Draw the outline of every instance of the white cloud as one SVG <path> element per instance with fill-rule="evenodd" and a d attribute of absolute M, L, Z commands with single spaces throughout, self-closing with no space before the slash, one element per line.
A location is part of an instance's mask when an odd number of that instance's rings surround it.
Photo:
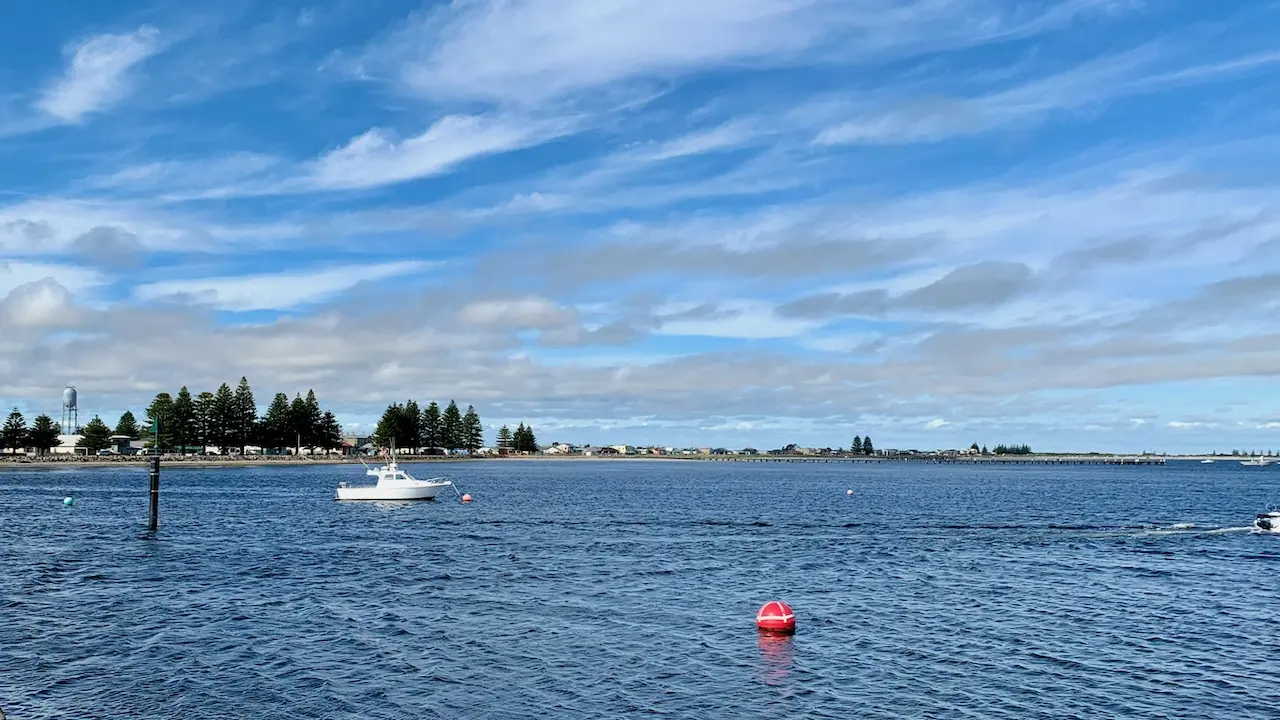
<path fill-rule="evenodd" d="M 41 280 L 25 283 L 13 289 L 0 303 L 4 317 L 12 325 L 22 327 L 53 327 L 70 322 L 73 310 L 71 292 L 50 277 Z"/>
<path fill-rule="evenodd" d="M 372 187 L 440 174 L 467 160 L 539 144 L 574 131 L 572 122 L 541 122 L 524 118 L 451 115 L 438 120 L 422 134 L 399 141 L 382 129 L 371 129 L 313 163 L 307 185 L 321 189 L 351 189 Z"/>
<path fill-rule="evenodd" d="M 882 100 L 878 106 L 852 110 L 854 117 L 825 128 L 817 136 L 815 143 L 822 145 L 862 144 L 867 145 L 930 142 L 984 132 L 1023 121 L 1042 118 L 1055 111 L 1078 111 L 1089 106 L 1123 97 L 1158 92 L 1257 70 L 1280 62 L 1280 53 L 1270 52 L 1242 56 L 1228 61 L 1189 66 L 1171 71 L 1157 71 L 1154 66 L 1168 54 L 1154 45 L 1113 56 L 1100 58 L 1057 74 L 1039 78 L 1008 89 L 974 97 L 954 97 L 922 91 L 920 97 L 892 102 Z"/>
<path fill-rule="evenodd" d="M 543 328 L 562 323 L 574 317 L 574 313 L 545 298 L 531 297 L 507 300 L 486 300 L 474 302 L 465 306 L 459 314 L 459 321 L 469 324 L 490 327 L 500 327 Z"/>
<path fill-rule="evenodd" d="M 34 262 L 6 261 L 0 260 L 0 296 L 7 294 L 22 286 L 26 286 L 45 280 L 49 280 L 74 294 L 93 288 L 102 282 L 102 276 L 97 272 L 73 266 Z"/>
<path fill-rule="evenodd" d="M 778 317 L 772 303 L 750 300 L 732 300 L 718 303 L 715 308 L 707 313 L 681 317 L 701 304 L 684 302 L 665 305 L 658 310 L 659 319 L 672 316 L 676 319 L 663 319 L 656 333 L 666 335 L 750 339 L 765 339 L 795 337 L 802 335 L 820 326 L 817 322 Z"/>
<path fill-rule="evenodd" d="M 611 0 L 472 0 L 441 5 L 410 17 L 395 33 L 372 44 L 354 68 L 362 76 L 385 73 L 395 76 L 411 91 L 434 99 L 491 101 L 532 105 L 621 84 L 671 78 L 698 71 L 755 64 L 784 65 L 805 61 L 830 62 L 963 47 L 1001 38 L 1038 33 L 1070 22 L 1078 13 L 1116 5 L 1108 0 L 1069 0 L 1038 13 L 1010 9 L 990 0 L 914 0 L 863 0 L 855 4 L 839 0 Z"/>
<path fill-rule="evenodd" d="M 135 287 L 134 296 L 141 301 L 178 299 L 229 311 L 284 310 L 328 299 L 362 282 L 401 276 L 427 269 L 431 264 L 423 262 L 406 261 L 378 264 L 337 267 L 319 270 L 252 275 L 244 275 L 155 282 Z"/>
<path fill-rule="evenodd" d="M 1205 422 L 1201 421 L 1171 421 L 1167 424 L 1169 428 L 1176 429 L 1188 429 L 1212 427 L 1217 427 L 1216 423 Z"/>
<path fill-rule="evenodd" d="M 924 425 L 925 429 L 929 430 L 942 428 L 951 425 L 950 422 L 940 418 L 936 418 L 931 420 Z"/>
<path fill-rule="evenodd" d="M 42 111 L 65 122 L 79 122 L 85 115 L 105 109 L 122 99 L 129 91 L 129 73 L 132 68 L 160 51 L 162 47 L 157 29 L 144 26 L 132 33 L 97 35 L 67 49 L 69 60 L 63 76 L 46 90 L 38 105 Z"/>

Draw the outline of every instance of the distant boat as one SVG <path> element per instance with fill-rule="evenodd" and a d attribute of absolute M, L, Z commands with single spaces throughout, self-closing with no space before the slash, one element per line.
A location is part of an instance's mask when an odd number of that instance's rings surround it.
<path fill-rule="evenodd" d="M 452 487 L 452 482 L 442 477 L 432 478 L 428 480 L 418 480 L 399 468 L 394 458 L 394 448 L 391 448 L 387 465 L 370 467 L 361 460 L 361 464 L 365 466 L 367 475 L 379 478 L 373 486 L 349 486 L 344 482 L 339 483 L 336 493 L 336 500 L 385 501 L 432 500 L 444 488 Z"/>
<path fill-rule="evenodd" d="M 1248 466 L 1266 466 L 1271 464 L 1275 461 L 1271 458 L 1263 457 L 1259 456 L 1248 460 L 1241 461 L 1241 465 Z"/>
<path fill-rule="evenodd" d="M 1201 464 L 1211 464 L 1215 463 L 1215 459 L 1205 459 L 1201 461 Z"/>

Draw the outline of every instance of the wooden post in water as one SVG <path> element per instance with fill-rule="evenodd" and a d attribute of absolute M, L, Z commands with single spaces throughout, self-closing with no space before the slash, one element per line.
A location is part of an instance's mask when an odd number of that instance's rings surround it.
<path fill-rule="evenodd" d="M 158 523 L 159 486 L 160 472 L 160 459 L 158 454 L 150 459 L 150 470 L 149 474 L 150 488 L 148 530 L 154 533 L 157 529 Z"/>

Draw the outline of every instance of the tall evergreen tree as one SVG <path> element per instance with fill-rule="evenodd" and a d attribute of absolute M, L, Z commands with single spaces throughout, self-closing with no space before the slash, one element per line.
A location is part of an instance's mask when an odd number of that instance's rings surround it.
<path fill-rule="evenodd" d="M 211 392 L 203 391 L 194 399 L 195 431 L 194 435 L 196 444 L 202 448 L 216 444 L 215 421 L 215 395 Z"/>
<path fill-rule="evenodd" d="M 397 446 L 404 448 L 407 453 L 416 454 L 417 448 L 421 447 L 421 425 L 422 415 L 416 401 L 411 399 L 406 401 L 401 416 L 399 435 L 397 441 Z"/>
<path fill-rule="evenodd" d="M 139 439 L 141 432 L 135 417 L 131 411 L 125 411 L 121 416 L 115 428 L 115 434 L 129 437 L 132 439 Z"/>
<path fill-rule="evenodd" d="M 171 409 L 169 435 L 180 453 L 184 453 L 198 442 L 196 438 L 198 431 L 195 403 L 187 387 L 182 385 L 174 399 Z M 202 446 L 199 451 L 204 451 Z"/>
<path fill-rule="evenodd" d="M 322 424 L 323 420 L 323 413 L 313 390 L 309 390 L 304 403 L 304 413 L 301 424 L 302 438 L 311 453 L 314 453 L 315 448 L 319 445 L 322 438 L 323 430 Z"/>
<path fill-rule="evenodd" d="M 320 425 L 320 435 L 317 444 L 327 452 L 336 450 L 342 447 L 343 437 L 342 428 L 335 416 L 332 412 L 327 410 L 323 413 Z"/>
<path fill-rule="evenodd" d="M 253 443 L 258 420 L 256 402 L 251 388 L 246 377 L 242 376 L 234 393 L 235 422 L 232 440 L 233 444 L 239 447 L 240 455 L 244 455 L 246 446 Z"/>
<path fill-rule="evenodd" d="M 297 393 L 290 407 L 291 428 L 287 443 L 295 447 L 295 454 L 300 455 L 303 433 L 309 432 L 308 423 L 309 414 L 306 401 Z"/>
<path fill-rule="evenodd" d="M 463 432 L 462 417 L 458 407 L 455 401 L 451 400 L 442 414 L 441 431 L 443 446 L 451 452 L 463 447 L 465 439 Z"/>
<path fill-rule="evenodd" d="M 514 451 L 523 453 L 525 452 L 534 453 L 538 452 L 537 441 L 533 431 L 532 426 L 526 426 L 522 421 L 518 426 L 513 435 L 513 439 Z"/>
<path fill-rule="evenodd" d="M 54 447 L 61 445 L 60 435 L 61 431 L 58 425 L 46 413 L 35 418 L 28 433 L 28 441 L 40 455 L 46 454 Z"/>
<path fill-rule="evenodd" d="M 464 441 L 463 445 L 472 455 L 484 445 L 483 432 L 483 425 L 473 406 L 469 405 L 467 410 L 462 420 L 463 436 Z"/>
<path fill-rule="evenodd" d="M 77 447 L 83 447 L 91 454 L 95 454 L 100 450 L 108 448 L 110 444 L 111 429 L 96 415 L 81 430 L 81 438 L 77 443 Z"/>
<path fill-rule="evenodd" d="M 148 426 L 144 431 L 144 435 L 155 444 L 155 450 L 162 453 L 173 445 L 170 439 L 170 421 L 172 413 L 173 400 L 170 394 L 165 391 L 157 394 L 145 412 L 148 422 Z"/>
<path fill-rule="evenodd" d="M 422 411 L 420 426 L 420 446 L 428 448 L 434 448 L 443 447 L 442 426 L 442 417 L 440 408 L 437 402 L 433 401 Z"/>
<path fill-rule="evenodd" d="M 509 450 L 513 449 L 514 445 L 512 432 L 507 425 L 503 425 L 498 431 L 496 441 L 496 446 L 500 449 L 504 449 Z"/>
<path fill-rule="evenodd" d="M 28 432 L 24 415 L 15 407 L 7 418 L 3 426 L 0 430 L 0 443 L 15 454 L 19 451 L 25 449 L 28 438 Z"/>
<path fill-rule="evenodd" d="M 262 440 L 265 446 L 280 451 L 292 441 L 290 437 L 292 428 L 291 406 L 285 393 L 276 393 L 263 419 Z"/>
<path fill-rule="evenodd" d="M 375 444 L 382 448 L 390 448 L 394 443 L 398 448 L 399 442 L 399 435 L 402 425 L 403 406 L 397 403 L 392 403 L 386 408 L 375 429 L 372 439 Z"/>
<path fill-rule="evenodd" d="M 863 453 L 863 439 L 859 436 L 855 436 L 851 449 L 852 454 L 858 455 Z"/>
<path fill-rule="evenodd" d="M 234 393 L 227 383 L 222 383 L 214 394 L 213 405 L 211 415 L 211 432 L 213 444 L 217 446 L 221 454 L 226 455 L 233 444 L 238 444 L 234 435 L 240 421 Z"/>
<path fill-rule="evenodd" d="M 866 436 L 863 441 L 863 453 L 869 456 L 874 454 L 874 447 L 870 436 Z"/>

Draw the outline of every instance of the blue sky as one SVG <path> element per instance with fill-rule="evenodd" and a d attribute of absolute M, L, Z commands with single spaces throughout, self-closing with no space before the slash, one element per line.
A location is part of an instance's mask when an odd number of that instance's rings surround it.
<path fill-rule="evenodd" d="M 0 25 L 0 402 L 56 415 L 62 385 L 77 385 L 83 413 L 114 417 L 184 383 L 197 392 L 247 375 L 260 398 L 312 389 L 354 430 L 369 426 L 386 403 L 410 398 L 475 404 L 487 424 L 533 422 L 542 441 L 847 446 L 854 433 L 872 435 L 881 447 L 945 447 L 1018 441 L 1053 450 L 1280 450 L 1280 219 L 1275 168 L 1280 157 L 1280 3 L 1183 0 L 614 0 L 272 3 L 243 1 L 182 7 L 158 3 L 10 4 Z"/>

